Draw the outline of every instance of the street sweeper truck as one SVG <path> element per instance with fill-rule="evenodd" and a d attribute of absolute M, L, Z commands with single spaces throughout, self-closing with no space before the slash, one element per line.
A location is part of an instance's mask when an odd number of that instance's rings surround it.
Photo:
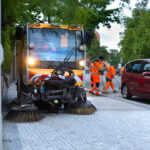
<path fill-rule="evenodd" d="M 57 113 L 63 110 L 68 113 L 77 114 L 93 114 L 96 110 L 95 106 L 89 101 L 87 100 L 86 93 L 83 87 L 83 77 L 85 65 L 86 55 L 86 48 L 85 43 L 90 41 L 88 32 L 83 32 L 83 26 L 79 25 L 62 25 L 58 23 L 45 24 L 37 22 L 35 23 L 27 23 L 25 28 L 18 27 L 16 30 L 16 38 L 19 42 L 18 46 L 17 61 L 18 68 L 17 85 L 17 90 L 18 96 L 15 102 L 10 108 L 10 111 L 6 117 L 9 121 L 26 122 L 40 120 L 43 116 L 44 111 Z"/>

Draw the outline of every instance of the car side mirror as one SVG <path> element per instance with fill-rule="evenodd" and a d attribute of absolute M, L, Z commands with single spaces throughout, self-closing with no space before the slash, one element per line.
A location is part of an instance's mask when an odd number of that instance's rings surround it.
<path fill-rule="evenodd" d="M 146 66 L 146 69 L 144 69 L 148 72 L 150 72 L 150 66 Z"/>
<path fill-rule="evenodd" d="M 34 44 L 32 43 L 30 43 L 28 47 L 30 49 L 28 50 L 33 50 L 34 48 Z"/>
<path fill-rule="evenodd" d="M 143 75 L 146 76 L 150 77 L 150 72 L 143 72 Z"/>

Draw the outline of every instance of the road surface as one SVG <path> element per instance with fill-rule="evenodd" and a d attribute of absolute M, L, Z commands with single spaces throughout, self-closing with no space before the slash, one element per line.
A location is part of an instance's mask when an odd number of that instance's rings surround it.
<path fill-rule="evenodd" d="M 47 114 L 45 118 L 39 122 L 27 123 L 12 123 L 5 121 L 3 123 L 3 142 L 4 150 L 149 150 L 150 144 L 150 105 L 144 104 L 137 102 L 122 99 L 121 97 L 117 97 L 113 96 L 113 92 L 110 97 L 94 96 L 88 93 L 88 99 L 95 105 L 97 109 L 96 113 L 89 115 L 74 115 L 62 113 L 58 114 Z M 15 90 L 15 83 L 10 88 L 9 94 L 13 99 L 16 95 Z"/>

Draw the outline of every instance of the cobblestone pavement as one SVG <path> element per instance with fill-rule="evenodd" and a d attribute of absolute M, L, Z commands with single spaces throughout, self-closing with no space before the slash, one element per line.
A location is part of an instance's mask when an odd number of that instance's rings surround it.
<path fill-rule="evenodd" d="M 87 93 L 88 98 L 97 108 L 96 114 L 88 115 L 74 115 L 62 113 L 58 114 L 47 114 L 45 118 L 39 122 L 27 123 L 11 123 L 3 120 L 3 144 L 4 150 L 149 150 L 150 144 L 150 105 L 140 103 L 132 101 L 125 100 L 121 98 L 121 95 L 118 91 L 117 96 L 113 93 L 106 97 L 102 96 L 95 96 Z M 13 85 L 9 88 L 12 90 L 7 93 L 10 95 L 11 99 L 15 97 L 15 85 Z"/>
<path fill-rule="evenodd" d="M 92 115 L 72 115 L 63 113 L 59 114 L 47 114 L 45 118 L 39 122 L 27 123 L 12 123 L 5 121 L 3 123 L 4 136 L 3 137 L 4 150 L 149 150 L 150 142 L 150 106 L 145 104 L 140 104 L 136 102 L 131 102 L 121 99 L 113 99 L 109 97 L 105 97 L 88 95 L 88 97 L 97 108 L 97 112 Z"/>

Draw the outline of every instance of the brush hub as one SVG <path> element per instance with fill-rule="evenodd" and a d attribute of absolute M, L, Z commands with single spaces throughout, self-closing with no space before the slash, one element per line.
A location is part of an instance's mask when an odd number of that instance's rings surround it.
<path fill-rule="evenodd" d="M 87 100 L 85 103 L 78 103 L 70 104 L 70 106 L 77 107 L 87 107 L 92 105 L 92 103 L 91 102 Z"/>
<path fill-rule="evenodd" d="M 11 107 L 11 110 L 16 111 L 36 111 L 37 109 L 37 107 L 32 104 L 33 105 L 26 104 L 25 105 L 15 106 Z"/>

